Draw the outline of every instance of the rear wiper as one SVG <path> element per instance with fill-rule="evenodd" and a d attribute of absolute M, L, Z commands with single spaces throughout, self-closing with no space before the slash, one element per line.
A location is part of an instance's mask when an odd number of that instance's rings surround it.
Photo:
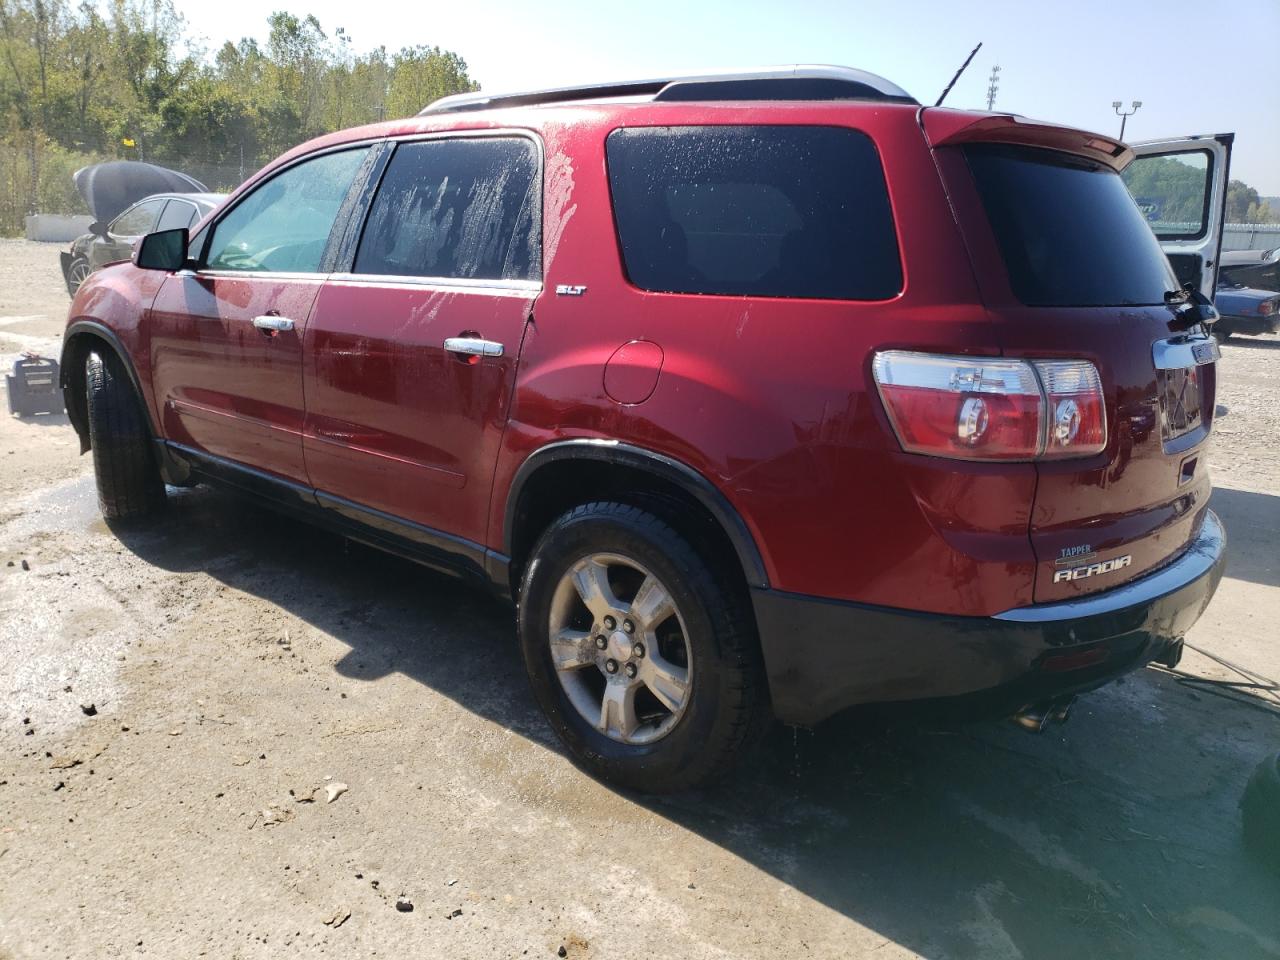
<path fill-rule="evenodd" d="M 1172 331 L 1185 331 L 1199 325 L 1205 326 L 1206 332 L 1220 318 L 1212 302 L 1199 291 L 1194 284 L 1186 283 L 1180 290 L 1164 292 L 1164 302 L 1174 315 L 1168 325 Z"/>

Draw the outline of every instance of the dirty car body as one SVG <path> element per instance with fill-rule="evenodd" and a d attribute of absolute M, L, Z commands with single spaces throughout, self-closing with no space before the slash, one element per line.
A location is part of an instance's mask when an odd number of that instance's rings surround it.
<path fill-rule="evenodd" d="M 1004 714 L 1065 699 L 1154 660 L 1176 663 L 1182 638 L 1213 596 L 1225 562 L 1225 536 L 1207 505 L 1217 350 L 1196 315 L 1177 305 L 1179 281 L 1118 175 L 1134 153 L 1106 136 L 1004 116 L 923 107 L 882 78 L 842 68 L 813 68 L 442 101 L 414 118 L 333 134 L 293 150 L 250 180 L 193 232 L 148 236 L 133 261 L 95 273 L 74 298 L 63 352 L 68 413 L 88 446 L 95 354 L 113 357 L 139 407 L 155 466 L 169 483 L 213 482 L 518 599 L 522 648 L 539 701 L 573 754 L 594 772 L 643 789 L 689 785 L 710 770 L 701 754 L 734 749 L 754 710 L 808 725 L 854 705 L 941 699 Z M 1210 272 L 1217 253 L 1201 241 L 1181 254 Z M 1225 192 L 1227 139 L 1208 168 Z"/>

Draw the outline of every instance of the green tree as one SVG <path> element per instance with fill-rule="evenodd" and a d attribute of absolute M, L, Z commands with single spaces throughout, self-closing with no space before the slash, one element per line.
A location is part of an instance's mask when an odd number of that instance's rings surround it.
<path fill-rule="evenodd" d="M 68 171 L 103 158 L 146 159 L 185 170 L 218 190 L 233 187 L 262 163 L 299 142 L 331 130 L 414 113 L 437 96 L 478 89 L 460 55 L 432 46 L 407 47 L 394 54 L 381 47 L 361 53 L 345 29 L 327 32 L 317 18 L 276 11 L 268 17 L 269 37 L 263 45 L 251 38 L 225 43 L 209 56 L 189 45 L 182 17 L 171 0 L 0 0 L 0 233 L 20 231 L 22 214 L 37 210 L 64 211 L 75 204 Z"/>

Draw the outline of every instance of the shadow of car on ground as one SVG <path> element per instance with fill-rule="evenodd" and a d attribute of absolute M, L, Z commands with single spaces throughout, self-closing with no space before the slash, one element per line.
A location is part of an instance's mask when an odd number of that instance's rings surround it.
<path fill-rule="evenodd" d="M 929 957 L 1268 957 L 1280 950 L 1280 877 L 1249 857 L 1241 844 L 1238 798 L 1256 762 L 1280 745 L 1280 704 L 1149 668 L 1081 699 L 1068 723 L 1034 737 L 1005 722 L 944 727 L 846 714 L 811 732 L 776 728 L 732 778 L 713 789 L 671 798 L 626 798 L 712 841 L 805 895 L 916 952 Z M 528 691 L 516 646 L 511 609 L 458 582 L 211 490 L 175 491 L 165 520 L 116 530 L 128 548 L 153 565 L 173 571 L 199 571 L 284 609 L 350 647 L 335 668 L 341 675 L 372 682 L 396 670 L 476 714 L 552 750 L 560 750 Z M 1232 490 L 1215 494 L 1231 534 L 1262 508 L 1275 520 L 1280 497 L 1255 503 Z M 1234 558 L 1231 575 L 1259 576 L 1259 563 Z M 779 951 L 802 955 L 802 944 L 779 945 Z"/>

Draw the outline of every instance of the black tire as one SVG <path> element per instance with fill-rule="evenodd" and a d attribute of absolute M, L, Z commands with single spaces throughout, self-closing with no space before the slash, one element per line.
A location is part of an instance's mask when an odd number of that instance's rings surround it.
<path fill-rule="evenodd" d="M 1213 333 L 1216 340 L 1220 343 L 1226 343 L 1231 339 L 1233 332 L 1229 329 L 1214 328 Z"/>
<path fill-rule="evenodd" d="M 85 379 L 87 416 L 100 510 L 106 520 L 125 520 L 153 513 L 162 507 L 165 497 L 165 488 L 160 476 L 147 423 L 138 397 L 116 357 L 111 354 L 93 352 L 86 359 Z"/>
<path fill-rule="evenodd" d="M 690 789 L 722 775 L 767 723 L 768 714 L 758 640 L 745 587 L 730 576 L 724 563 L 711 562 L 669 523 L 640 507 L 611 502 L 581 505 L 553 522 L 540 538 L 522 575 L 518 621 L 522 650 L 535 697 L 572 757 L 589 772 L 624 788 L 651 793 L 669 793 Z M 686 706 L 666 735 L 647 744 L 627 744 L 605 735 L 588 722 L 570 700 L 552 664 L 550 638 L 553 596 L 562 578 L 576 562 L 597 552 L 619 555 L 635 561 L 654 574 L 668 590 L 685 625 L 691 681 Z"/>
<path fill-rule="evenodd" d="M 74 297 L 79 287 L 92 271 L 89 261 L 83 257 L 75 257 L 68 266 L 66 281 L 69 294 Z"/>

